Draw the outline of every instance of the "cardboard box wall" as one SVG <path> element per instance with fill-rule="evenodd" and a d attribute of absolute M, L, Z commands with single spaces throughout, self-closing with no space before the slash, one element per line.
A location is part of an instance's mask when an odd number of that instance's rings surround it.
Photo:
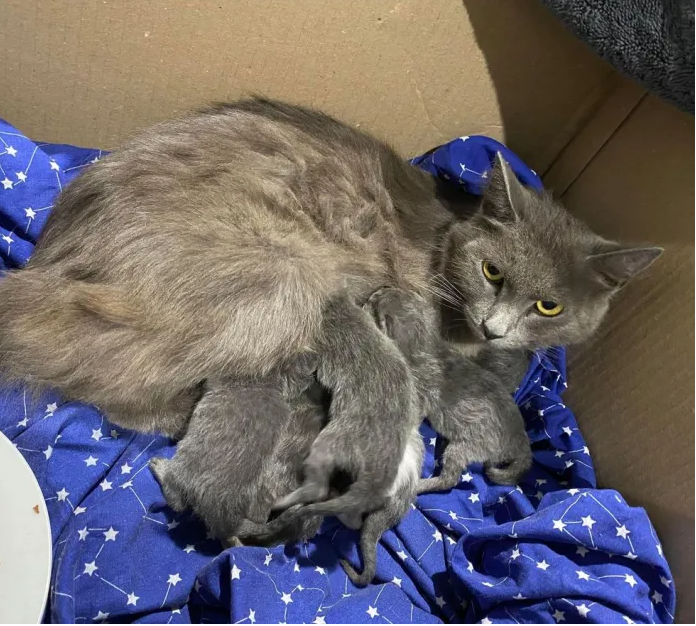
<path fill-rule="evenodd" d="M 111 149 L 137 129 L 210 100 L 231 99 L 254 92 L 316 106 L 386 138 L 405 155 L 414 155 L 459 135 L 482 133 L 505 141 L 539 172 L 570 208 L 605 236 L 664 245 L 667 252 L 654 270 L 622 292 L 599 336 L 590 345 L 570 352 L 570 399 L 592 451 L 601 484 L 621 490 L 631 504 L 646 506 L 657 528 L 674 572 L 679 593 L 678 620 L 694 622 L 694 121 L 622 78 L 564 30 L 535 0 L 351 1 L 150 0 L 5 0 L 0 15 L 0 48 L 4 64 L 0 84 L 0 114 L 36 139 Z"/>

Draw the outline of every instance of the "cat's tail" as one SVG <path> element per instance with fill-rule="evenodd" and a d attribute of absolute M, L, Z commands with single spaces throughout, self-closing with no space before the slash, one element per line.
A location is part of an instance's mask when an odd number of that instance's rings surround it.
<path fill-rule="evenodd" d="M 389 526 L 382 511 L 378 511 L 367 516 L 361 530 L 360 543 L 360 549 L 363 566 L 362 572 L 357 572 L 353 566 L 345 559 L 341 559 L 341 564 L 346 574 L 355 585 L 360 587 L 368 585 L 374 579 L 376 571 L 377 545 L 379 539 L 382 534 Z"/>
<path fill-rule="evenodd" d="M 523 449 L 518 451 L 509 459 L 495 464 L 491 463 L 486 463 L 484 467 L 487 477 L 494 483 L 506 485 L 513 485 L 518 484 L 520 480 L 530 468 L 532 464 L 532 459 L 531 448 L 527 445 Z"/>
<path fill-rule="evenodd" d="M 96 339 L 106 333 L 118 332 L 119 328 L 141 324 L 141 312 L 131 304 L 131 300 L 110 286 L 62 277 L 36 268 L 7 273 L 0 283 L 0 369 L 5 376 L 59 386 L 69 385 L 88 356 L 79 352 L 85 349 L 87 337 L 93 340 L 89 345 L 94 350 L 98 350 Z"/>

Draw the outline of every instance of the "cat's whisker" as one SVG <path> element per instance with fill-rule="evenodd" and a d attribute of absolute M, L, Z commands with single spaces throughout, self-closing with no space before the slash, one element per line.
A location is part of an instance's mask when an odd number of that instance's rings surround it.
<path fill-rule="evenodd" d="M 445 300 L 456 306 L 461 306 L 461 303 L 454 293 L 446 290 L 436 283 L 429 283 L 420 283 L 420 287 L 424 290 L 434 295 L 439 299 Z"/>
<path fill-rule="evenodd" d="M 438 293 L 441 299 L 448 302 L 453 305 L 456 309 L 460 310 L 463 306 L 464 300 L 456 293 L 447 287 L 435 281 L 430 290 Z"/>
<path fill-rule="evenodd" d="M 549 358 L 557 358 L 562 356 L 562 349 L 558 346 L 550 346 L 537 351 L 540 355 L 545 356 Z"/>
<path fill-rule="evenodd" d="M 468 327 L 468 324 L 464 321 L 459 321 L 461 322 L 454 323 L 450 323 L 449 326 L 452 329 L 456 329 L 466 327 Z"/>
<path fill-rule="evenodd" d="M 454 285 L 440 272 L 435 272 L 431 270 L 428 273 L 429 278 L 437 281 L 441 283 L 450 287 L 454 288 Z"/>
<path fill-rule="evenodd" d="M 462 292 L 448 279 L 440 273 L 432 273 L 432 278 L 436 281 L 438 285 L 445 289 L 453 295 L 462 300 L 462 304 L 464 302 L 465 298 Z"/>
<path fill-rule="evenodd" d="M 458 306 L 454 306 L 448 302 L 442 301 L 441 304 L 447 308 L 453 311 L 457 312 L 461 312 L 461 308 L 457 305 Z"/>
<path fill-rule="evenodd" d="M 443 303 L 447 303 L 457 310 L 461 309 L 461 304 L 456 298 L 449 294 L 439 289 L 425 285 L 422 286 L 422 289 L 434 296 Z"/>
<path fill-rule="evenodd" d="M 446 301 L 456 308 L 457 310 L 461 310 L 462 306 L 460 299 L 453 295 L 446 292 L 439 290 L 435 290 L 442 294 L 442 301 Z"/>

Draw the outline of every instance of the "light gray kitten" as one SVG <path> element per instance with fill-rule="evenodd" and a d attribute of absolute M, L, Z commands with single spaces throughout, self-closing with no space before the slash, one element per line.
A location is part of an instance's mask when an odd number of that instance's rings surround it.
<path fill-rule="evenodd" d="M 490 480 L 504 484 L 515 484 L 531 465 L 531 449 L 522 417 L 503 381 L 492 372 L 483 370 L 440 338 L 438 319 L 429 303 L 416 294 L 396 289 L 383 289 L 372 296 L 371 303 L 379 327 L 393 340 L 408 362 L 414 374 L 421 412 L 447 441 L 438 477 L 419 480 L 424 450 L 417 427 L 412 434 L 420 443 L 420 448 L 411 447 L 412 459 L 405 461 L 416 468 L 409 481 L 402 481 L 383 508 L 367 516 L 361 530 L 360 544 L 363 566 L 359 574 L 348 561 L 341 561 L 346 573 L 356 585 L 362 586 L 371 582 L 375 576 L 377 542 L 384 532 L 398 523 L 408 510 L 418 493 L 451 489 L 459 480 L 462 469 L 474 462 L 483 462 Z"/>
<path fill-rule="evenodd" d="M 389 288 L 376 293 L 374 308 L 379 325 L 396 344 L 404 355 L 414 374 L 421 409 L 435 429 L 447 442 L 438 476 L 420 481 L 417 493 L 446 490 L 456 486 L 462 469 L 475 462 L 482 462 L 487 475 L 495 483 L 515 485 L 532 464 L 531 448 L 522 416 L 511 394 L 510 371 L 500 359 L 486 363 L 489 369 L 484 369 L 460 353 L 449 343 L 441 339 L 437 317 L 427 302 L 415 293 Z M 523 365 L 526 359 L 515 354 L 516 365 Z M 517 383 L 524 372 L 517 369 Z"/>
<path fill-rule="evenodd" d="M 375 576 L 377 542 L 384 532 L 398 523 L 406 513 L 418 493 L 451 489 L 458 483 L 462 469 L 474 462 L 482 462 L 490 479 L 501 484 L 515 484 L 531 465 L 531 448 L 522 417 L 504 382 L 491 371 L 483 370 L 440 338 L 438 318 L 429 303 L 415 293 L 387 288 L 376 293 L 369 299 L 379 327 L 393 340 L 408 362 L 414 375 L 421 411 L 447 442 L 442 459 L 440 472 L 437 477 L 419 480 L 424 450 L 418 428 L 413 434 L 421 443 L 418 455 L 411 460 L 418 470 L 409 482 L 404 480 L 385 507 L 367 516 L 361 531 L 360 544 L 363 568 L 359 574 L 348 561 L 342 560 L 342 565 L 353 583 L 359 586 L 369 584 Z M 509 369 L 500 373 L 509 376 Z"/>
<path fill-rule="evenodd" d="M 439 200 L 433 178 L 407 163 L 384 143 L 318 112 L 281 103 L 255 99 L 215 107 L 152 127 L 81 174 L 59 197 L 28 265 L 0 280 L 0 366 L 4 374 L 59 388 L 66 396 L 94 403 L 122 427 L 179 436 L 185 431 L 201 381 L 220 376 L 243 378 L 263 377 L 307 350 L 334 355 L 331 367 L 319 368 L 320 382 L 333 391 L 345 388 L 332 423 L 360 419 L 362 435 L 371 427 L 354 409 L 405 395 L 402 357 L 356 307 L 348 308 L 352 338 L 323 320 L 338 295 L 358 304 L 383 285 L 417 291 L 443 307 L 444 332 L 473 351 L 486 343 L 498 349 L 541 347 L 580 342 L 590 336 L 604 316 L 612 295 L 633 275 L 648 266 L 661 252 L 655 248 L 626 248 L 598 236 L 548 196 L 524 188 L 499 157 L 479 208 L 470 220 L 457 220 Z M 296 502 L 326 497 L 327 477 L 344 465 L 359 470 L 360 458 L 372 458 L 369 437 L 340 438 L 326 428 L 314 444 L 305 467 L 308 483 Z M 397 436 L 385 470 L 362 472 L 353 495 L 381 493 L 392 483 L 407 437 Z M 384 421 L 384 432 L 399 422 L 403 406 L 384 401 L 368 414 L 374 427 Z M 361 399 L 349 393 L 370 393 Z"/>
<path fill-rule="evenodd" d="M 234 381 L 224 380 L 208 381 L 201 399 L 194 410 L 187 433 L 179 443 L 174 457 L 170 460 L 159 457 L 150 460 L 150 466 L 160 485 L 168 505 L 179 513 L 190 507 L 216 537 L 229 544 L 238 544 L 235 538 L 240 528 L 249 525 L 265 523 L 276 500 L 299 486 L 303 461 L 325 422 L 326 409 L 322 389 L 315 380 L 316 358 L 309 356 L 297 360 L 281 374 L 271 375 L 263 380 Z M 283 527 L 277 534 L 268 537 L 267 543 L 278 543 L 308 538 L 316 534 L 322 518 L 309 517 Z"/>

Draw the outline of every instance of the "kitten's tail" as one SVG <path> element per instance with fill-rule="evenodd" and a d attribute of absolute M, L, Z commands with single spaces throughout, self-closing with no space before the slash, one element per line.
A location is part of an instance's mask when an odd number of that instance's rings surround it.
<path fill-rule="evenodd" d="M 357 513 L 369 513 L 381 507 L 384 503 L 384 499 L 365 492 L 358 485 L 358 483 L 354 483 L 349 490 L 345 493 L 329 500 L 304 505 L 295 511 L 296 517 L 305 517 L 309 515 L 332 516 L 345 515 L 349 515 Z"/>
<path fill-rule="evenodd" d="M 532 454 L 528 445 L 523 451 L 519 451 L 509 460 L 495 464 L 486 463 L 484 468 L 488 478 L 495 483 L 507 485 L 513 485 L 518 484 L 523 475 L 529 470 L 532 464 Z"/>
<path fill-rule="evenodd" d="M 252 522 L 242 525 L 236 534 L 241 540 L 252 540 L 256 542 L 271 542 L 289 527 L 301 520 L 310 516 L 324 517 L 345 514 L 353 514 L 357 512 L 369 512 L 381 507 L 384 499 L 376 498 L 367 498 L 358 490 L 352 489 L 347 492 L 335 498 L 326 501 L 310 504 L 293 504 L 274 519 L 266 524 L 256 524 Z M 369 511 L 365 506 L 369 501 Z"/>
<path fill-rule="evenodd" d="M 234 536 L 240 540 L 243 545 L 261 546 L 268 547 L 294 541 L 305 541 L 317 534 L 322 522 L 322 517 L 315 517 L 303 519 L 296 517 L 289 519 L 285 517 L 281 524 L 277 524 L 275 520 L 267 523 L 260 524 L 247 519 L 242 520 Z M 288 515 L 295 512 L 291 511 Z"/>
<path fill-rule="evenodd" d="M 341 564 L 346 574 L 355 585 L 360 587 L 368 585 L 374 579 L 376 571 L 376 554 L 378 541 L 382 533 L 389 527 L 380 511 L 367 516 L 361 530 L 360 543 L 360 549 L 363 566 L 362 572 L 358 573 L 354 568 L 347 560 L 341 559 Z"/>

